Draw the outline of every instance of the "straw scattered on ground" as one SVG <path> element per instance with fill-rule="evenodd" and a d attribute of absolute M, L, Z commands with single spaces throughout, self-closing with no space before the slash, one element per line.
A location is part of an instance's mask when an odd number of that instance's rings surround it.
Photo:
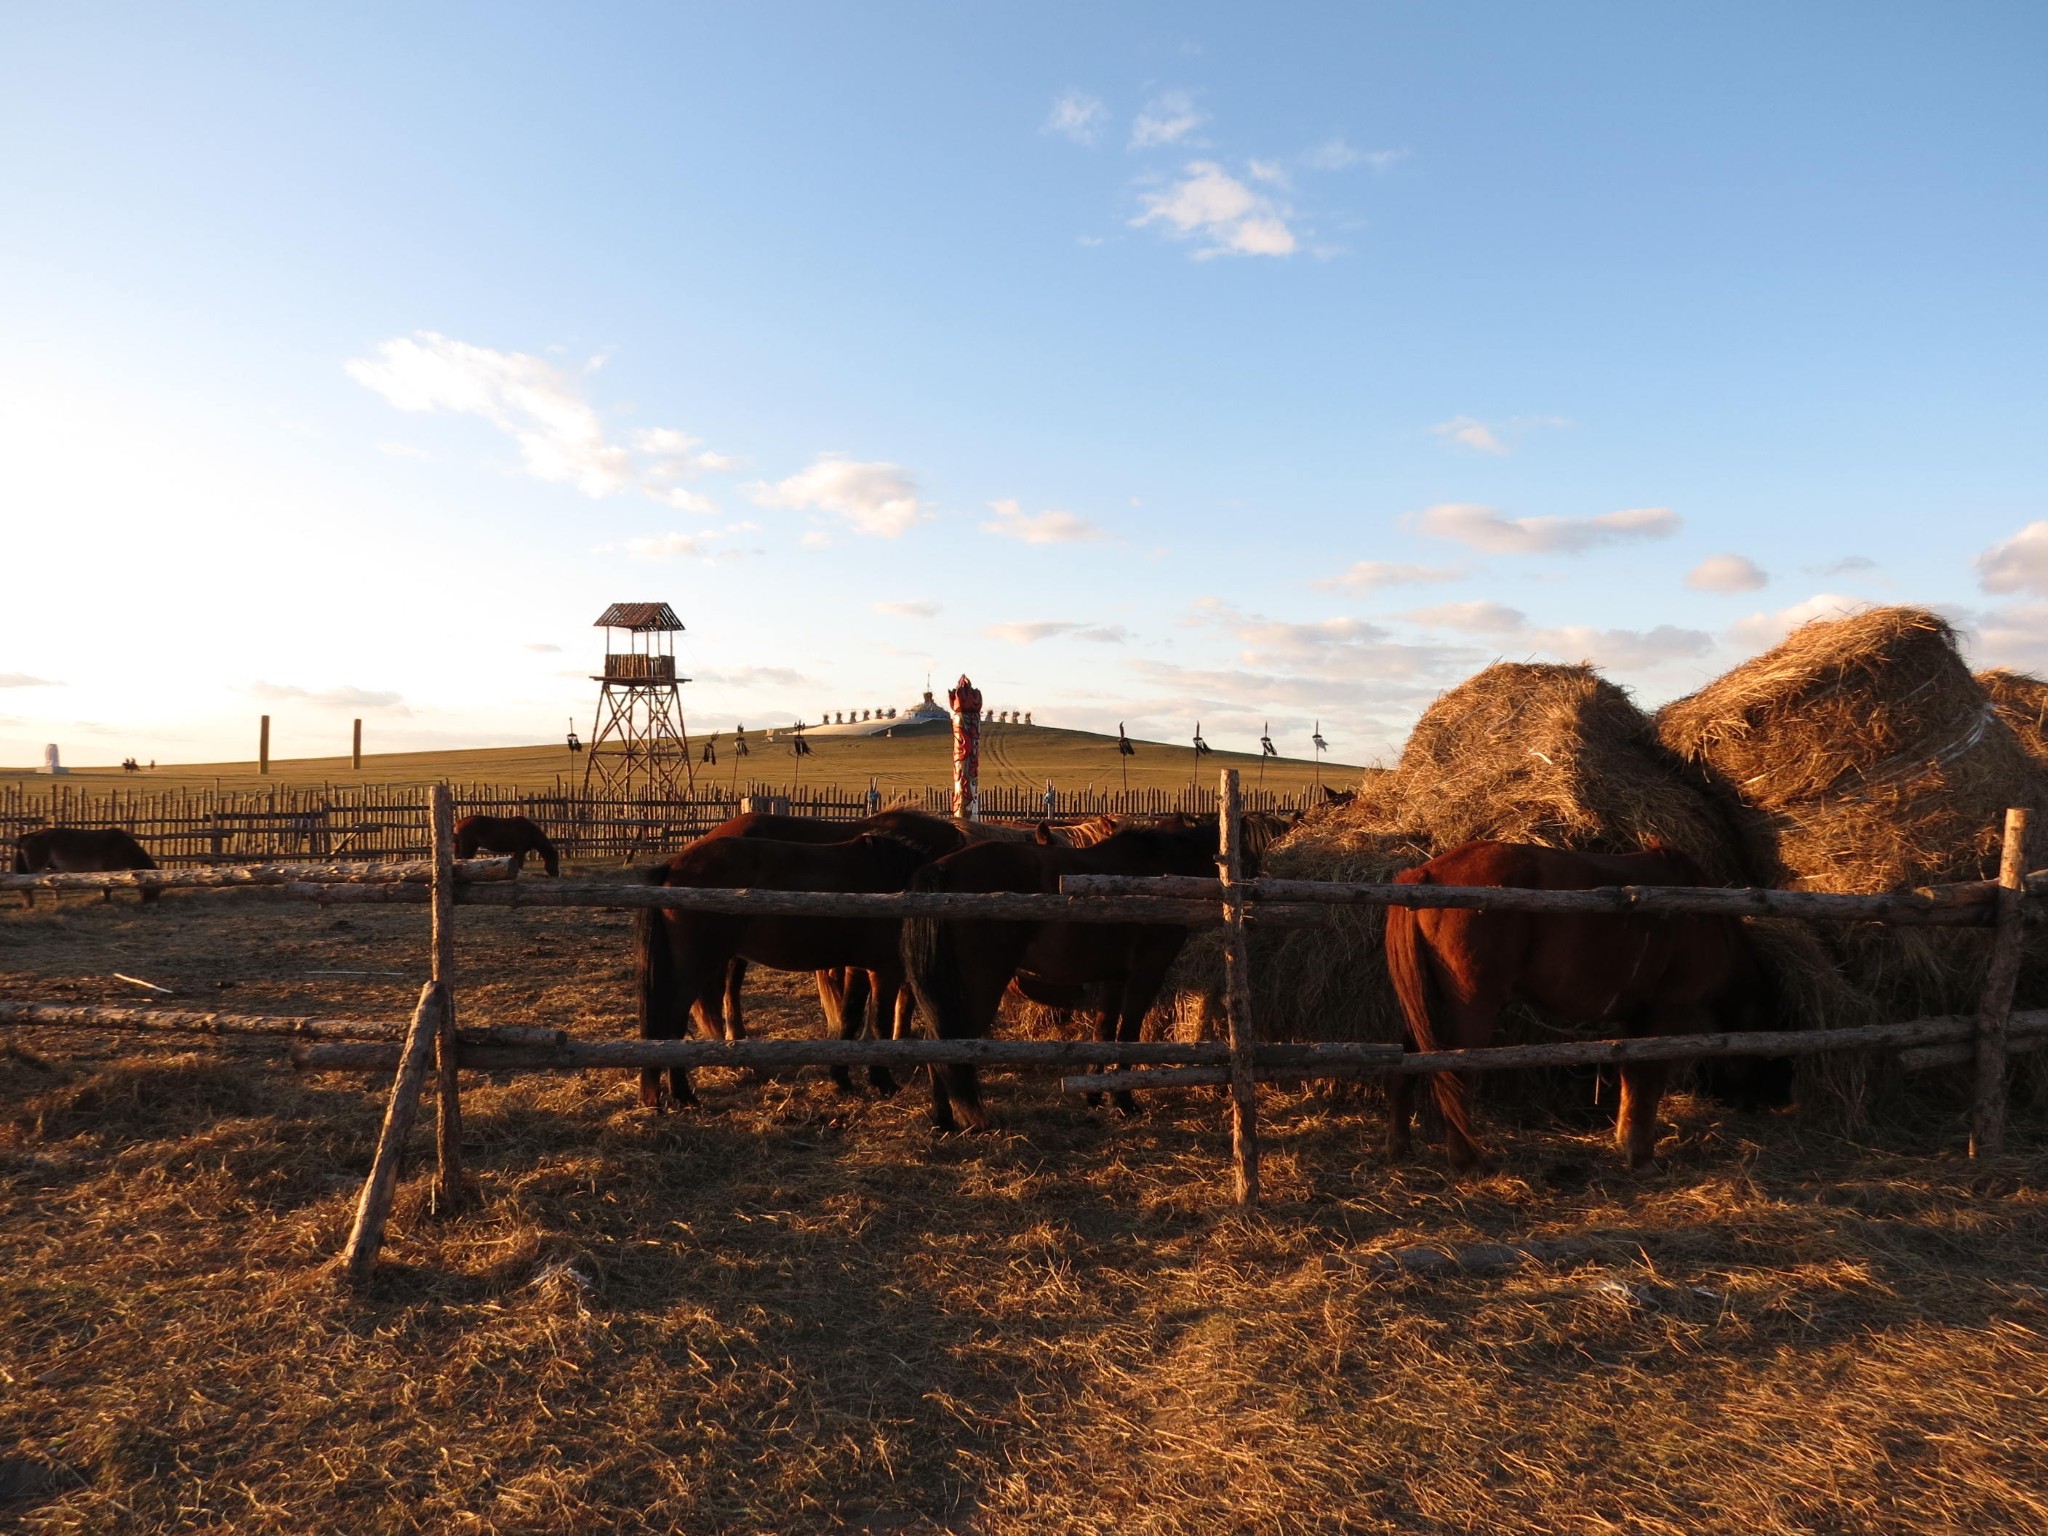
<path fill-rule="evenodd" d="M 2048 1523 L 2048 1452 L 2038 1431 L 2048 1382 L 2048 1230 L 2041 1111 L 2022 1104 L 2011 1156 L 1974 1165 L 1960 1156 L 1961 1094 L 1940 1080 L 1867 1143 L 1677 1099 L 1660 1172 L 1624 1176 L 1596 1123 L 1489 1113 L 1503 1158 L 1491 1174 L 1454 1184 L 1432 1157 L 1390 1169 L 1373 1152 L 1378 1120 L 1306 1095 L 1267 1094 L 1267 1207 L 1248 1219 L 1229 1212 L 1221 1103 L 1189 1094 L 1124 1124 L 1030 1078 L 995 1078 L 1000 1135 L 934 1141 L 918 1093 L 847 1101 L 811 1078 L 761 1087 L 705 1073 L 705 1112 L 651 1120 L 620 1073 L 475 1081 L 465 1096 L 475 1204 L 456 1220 L 431 1219 L 409 1183 L 380 1277 L 358 1300 L 329 1275 L 383 1105 L 372 1079 L 293 1076 L 267 1049 L 11 1030 L 0 1063 L 0 1522 L 33 1532 L 1217 1532 L 1905 1532 L 2037 1529 Z M 316 910 L 175 892 L 153 909 L 83 902 L 0 912 L 0 996 L 114 998 L 116 969 L 240 1008 L 401 1013 L 424 968 L 424 916 L 416 909 Z M 627 924 L 617 916 L 465 910 L 465 1016 L 618 1034 L 628 1018 Z M 1385 1259 L 1420 1246 L 1485 1257 L 1514 1242 L 1551 1242 L 1564 1258 L 1430 1274 Z M 753 1018 L 769 1034 L 816 1028 L 805 979 L 760 983 Z"/>

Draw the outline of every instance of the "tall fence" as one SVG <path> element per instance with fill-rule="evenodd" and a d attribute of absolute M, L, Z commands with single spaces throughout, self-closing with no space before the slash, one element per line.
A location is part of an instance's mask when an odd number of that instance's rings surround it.
<path fill-rule="evenodd" d="M 255 791 L 186 790 L 0 785 L 0 866 L 10 863 L 14 841 L 23 832 L 46 826 L 124 828 L 164 867 L 286 860 L 399 860 L 425 858 L 431 847 L 429 786 L 285 786 Z M 563 783 L 544 791 L 482 782 L 450 785 L 456 815 L 526 816 L 540 825 L 570 861 L 628 858 L 671 850 L 741 811 L 743 802 L 827 820 L 857 820 L 884 806 L 907 805 L 944 817 L 952 813 L 950 788 L 930 786 L 849 791 L 842 788 L 748 783 L 686 796 L 585 796 Z M 994 819 L 1075 821 L 1096 815 L 1217 814 L 1218 791 L 1186 787 L 1134 790 L 983 788 L 981 814 Z M 1301 792 L 1246 792 L 1248 810 L 1290 812 L 1307 803 Z"/>

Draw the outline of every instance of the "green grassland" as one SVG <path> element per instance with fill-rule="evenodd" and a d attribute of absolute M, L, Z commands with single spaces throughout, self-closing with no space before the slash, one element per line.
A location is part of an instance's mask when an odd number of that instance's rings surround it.
<path fill-rule="evenodd" d="M 35 788 L 62 782 L 84 792 L 116 785 L 139 790 L 219 787 L 244 790 L 276 785 L 478 783 L 544 790 L 560 776 L 579 783 L 586 759 L 555 744 L 365 755 L 361 771 L 352 770 L 347 756 L 273 760 L 269 776 L 259 776 L 255 761 L 166 765 L 139 773 L 124 773 L 118 766 L 74 768 L 59 781 L 24 768 L 0 769 L 0 783 L 25 782 Z M 1048 727 L 992 723 L 984 728 L 981 773 L 984 787 L 1042 789 L 1049 778 L 1062 790 L 1122 788 L 1162 788 L 1215 783 L 1217 769 L 1238 766 L 1247 785 L 1289 791 L 1317 781 L 1316 764 L 1298 759 L 1270 758 L 1216 750 L 1200 760 L 1188 746 L 1136 741 L 1136 756 L 1120 760 L 1114 736 Z M 784 734 L 752 733 L 748 758 L 734 758 L 730 733 L 717 737 L 718 764 L 692 764 L 700 784 L 820 785 L 864 790 L 872 780 L 884 788 L 914 789 L 951 782 L 950 737 L 942 728 L 891 737 L 811 736 L 811 754 L 798 760 Z M 1356 777 L 1355 766 L 1324 760 L 1322 781 L 1340 785 Z"/>

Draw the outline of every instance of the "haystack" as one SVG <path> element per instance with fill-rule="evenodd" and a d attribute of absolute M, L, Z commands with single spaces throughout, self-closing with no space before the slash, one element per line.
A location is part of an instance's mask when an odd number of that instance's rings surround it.
<path fill-rule="evenodd" d="M 1897 606 L 1805 625 L 1780 645 L 1658 712 L 1657 729 L 1665 744 L 1707 775 L 1742 838 L 1744 857 L 1764 883 L 1835 892 L 1874 892 L 1995 875 L 2003 813 L 2008 806 L 2043 807 L 2043 780 L 2012 730 L 1958 654 L 1954 632 L 1943 618 L 1921 609 Z M 1958 930 L 1843 928 L 1832 937 L 1849 977 L 1878 1015 L 1898 1018 L 1974 1007 L 1986 947 L 1982 934 Z"/>
<path fill-rule="evenodd" d="M 1498 663 L 1441 696 L 1419 720 L 1395 772 L 1362 785 L 1353 805 L 1318 815 L 1269 849 L 1263 873 L 1285 878 L 1378 881 L 1459 843 L 1484 837 L 1595 851 L 1626 852 L 1656 841 L 1689 853 L 1717 882 L 1742 883 L 1747 879 L 1733 832 L 1711 795 L 1660 743 L 1649 720 L 1623 690 L 1587 666 Z M 1338 927 L 1258 932 L 1252 948 L 1253 1003 L 1259 1032 L 1268 1038 L 1399 1040 L 1401 1023 L 1384 967 L 1380 913 L 1345 908 Z M 1179 973 L 1181 1028 L 1212 1032 L 1221 982 L 1221 938 L 1211 933 L 1191 941 Z M 1807 970 L 1815 969 L 1811 943 L 1792 933 L 1781 941 Z"/>
<path fill-rule="evenodd" d="M 1996 669 L 1977 673 L 1976 679 L 2000 717 L 2013 732 L 2022 747 L 2038 765 L 2048 769 L 2048 682 L 2029 673 L 2003 669 Z"/>

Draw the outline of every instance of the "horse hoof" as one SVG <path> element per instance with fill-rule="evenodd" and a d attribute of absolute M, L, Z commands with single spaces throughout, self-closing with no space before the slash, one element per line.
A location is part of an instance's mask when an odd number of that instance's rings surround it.
<path fill-rule="evenodd" d="M 1103 1096 L 1100 1092 L 1089 1092 L 1084 1095 L 1086 1105 L 1091 1108 L 1100 1108 Z"/>
<path fill-rule="evenodd" d="M 1114 1107 L 1123 1118 L 1136 1118 L 1141 1112 L 1132 1094 L 1119 1092 L 1113 1096 Z"/>
<path fill-rule="evenodd" d="M 869 1086 L 879 1097 L 890 1097 L 897 1093 L 901 1087 L 886 1070 L 878 1069 L 870 1074 Z"/>

